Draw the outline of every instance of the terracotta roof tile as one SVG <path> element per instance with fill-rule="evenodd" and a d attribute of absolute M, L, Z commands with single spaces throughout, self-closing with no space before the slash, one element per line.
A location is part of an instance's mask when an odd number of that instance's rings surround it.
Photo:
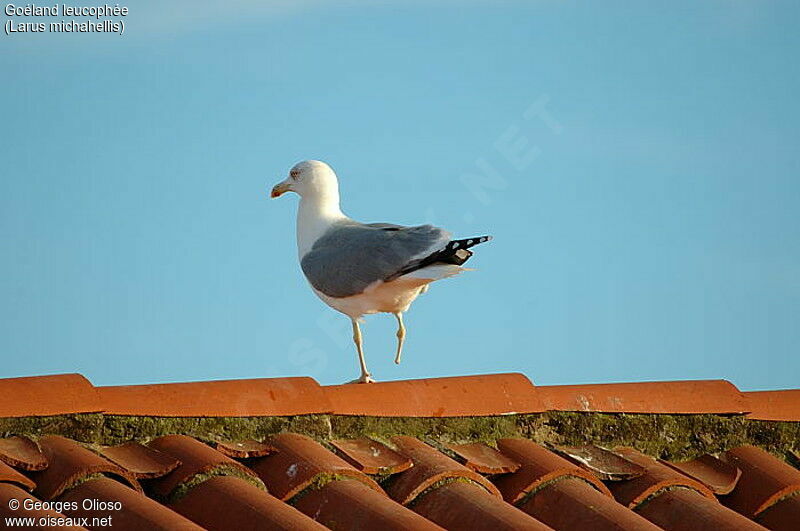
<path fill-rule="evenodd" d="M 366 438 L 346 440 L 335 440 L 330 442 L 339 456 L 361 471 L 368 474 L 395 474 L 404 471 L 414 465 L 410 459 L 399 454 L 382 443 Z"/>
<path fill-rule="evenodd" d="M 217 451 L 232 458 L 241 459 L 261 457 L 274 453 L 276 449 L 268 444 L 253 440 L 243 440 L 241 441 L 217 441 L 215 444 Z"/>
<path fill-rule="evenodd" d="M 47 467 L 47 460 L 36 442 L 27 437 L 21 436 L 14 436 L 0 439 L 0 461 L 17 468 L 24 470 L 33 471 L 42 470 Z"/>
<path fill-rule="evenodd" d="M 748 417 L 755 420 L 787 421 L 791 421 L 795 422 L 800 421 L 800 389 L 793 390 L 769 391 L 747 392 L 743 393 L 747 404 L 749 413 Z"/>
<path fill-rule="evenodd" d="M 610 498 L 611 494 L 606 486 L 594 475 L 527 439 L 502 439 L 497 441 L 498 449 L 505 455 L 520 463 L 521 467 L 514 473 L 498 478 L 495 482 L 502 493 L 503 497 L 507 502 L 516 504 L 531 492 L 547 483 L 566 476 L 580 478 L 589 483 L 599 491 Z"/>
<path fill-rule="evenodd" d="M 116 415 L 140 415 L 174 417 L 284 416 L 329 412 L 330 406 L 318 383 L 309 377 L 237 380 L 106 387 L 97 387 L 106 413 Z"/>
<path fill-rule="evenodd" d="M 448 417 L 494 415 L 540 412 L 544 410 L 532 383 L 522 374 L 513 373 L 479 376 L 437 378 L 388 382 L 366 385 L 356 385 L 348 384 L 324 387 L 331 404 L 333 413 L 343 415 L 364 415 L 398 417 Z"/>
<path fill-rule="evenodd" d="M 66 518 L 66 516 L 53 510 L 37 509 L 27 509 L 21 506 L 17 509 L 12 509 L 9 507 L 11 500 L 15 500 L 19 501 L 29 499 L 33 502 L 42 502 L 37 498 L 32 496 L 27 492 L 14 485 L 0 482 L 0 518 L 5 524 L 5 518 L 33 518 L 37 521 L 41 518 L 47 518 L 54 522 L 61 518 Z M 85 528 L 79 525 L 68 525 L 59 526 L 51 525 L 50 529 L 67 530 L 85 530 Z M 25 528 L 21 526 L 18 528 Z"/>
<path fill-rule="evenodd" d="M 30 419 L 0 418 L 3 435 L 46 435 L 37 442 L 19 436 L 0 441 L 0 517 L 12 514 L 2 498 L 22 497 L 28 487 L 43 500 L 123 499 L 123 508 L 116 515 L 96 508 L 91 516 L 115 516 L 115 528 L 177 528 L 196 525 L 211 529 L 320 529 L 319 524 L 357 529 L 514 529 L 610 530 L 615 529 L 761 529 L 756 522 L 774 529 L 796 529 L 800 516 L 800 471 L 758 448 L 741 446 L 716 458 L 706 455 L 684 462 L 657 461 L 632 448 L 612 451 L 586 443 L 615 444 L 620 440 L 667 454 L 678 442 L 685 451 L 720 451 L 726 439 L 708 440 L 716 431 L 704 428 L 695 437 L 669 433 L 671 423 L 685 421 L 679 416 L 664 424 L 658 413 L 705 413 L 702 419 L 731 440 L 750 441 L 784 454 L 795 464 L 800 420 L 794 419 L 795 392 L 745 393 L 745 398 L 727 381 L 535 387 L 523 376 L 511 374 L 324 387 L 309 379 L 271 379 L 103 388 L 99 392 L 80 376 L 0 380 L 0 395 L 11 418 L 23 411 L 56 411 L 100 414 Z M 614 426 L 581 439 L 580 427 L 598 417 L 580 411 L 604 411 L 603 422 L 653 422 L 652 435 L 666 440 L 647 440 L 647 429 L 633 437 Z M 144 446 L 124 435 L 146 432 L 135 428 L 140 422 L 166 434 Z M 573 440 L 573 445 L 548 449 L 522 437 L 541 438 L 542 444 Z M 545 413 L 540 394 L 552 409 L 579 410 L 571 414 Z M 352 418 L 358 413 L 389 417 L 426 417 L 404 419 Z M 289 428 L 313 435 L 315 440 L 299 433 L 273 433 Z M 84 445 L 62 435 L 79 437 L 94 444 Z M 34 397 L 34 407 L 13 402 Z M 486 416 L 492 418 L 440 419 L 461 416 Z M 136 478 L 141 478 L 147 496 L 141 493 Z M 206 417 L 230 416 L 242 418 L 210 420 Z M 113 447 L 99 446 L 110 441 L 124 443 Z M 202 417 L 174 420 L 152 417 Z M 498 417 L 513 412 L 534 414 Z"/>
<path fill-rule="evenodd" d="M 28 473 L 36 484 L 35 494 L 45 500 L 53 499 L 78 482 L 96 474 L 104 474 L 127 483 L 136 490 L 141 491 L 141 487 L 132 475 L 117 465 L 105 459 L 72 440 L 60 436 L 53 435 L 40 438 L 39 444 L 49 464 L 46 470 Z"/>
<path fill-rule="evenodd" d="M 446 447 L 452 451 L 464 460 L 464 465 L 473 470 L 482 474 L 498 474 L 514 472 L 519 469 L 520 464 L 491 447 L 483 443 L 471 443 L 467 444 L 451 444 Z"/>
<path fill-rule="evenodd" d="M 177 459 L 154 449 L 135 442 L 129 442 L 120 445 L 99 448 L 99 453 L 107 459 L 126 470 L 137 479 L 149 479 L 161 477 L 171 472 L 181 464 Z"/>
<path fill-rule="evenodd" d="M 29 478 L 3 462 L 0 462 L 0 482 L 5 483 L 12 483 L 24 488 L 29 491 L 35 490 L 36 484 Z"/>
<path fill-rule="evenodd" d="M 52 415 L 100 412 L 102 409 L 96 389 L 86 378 L 79 374 L 65 374 L 57 375 L 0 379 L 0 417 L 47 416 Z"/>
<path fill-rule="evenodd" d="M 202 529 L 191 521 L 138 492 L 116 481 L 105 477 L 84 482 L 62 495 L 58 500 L 64 502 L 73 502 L 77 509 L 64 511 L 66 515 L 75 518 L 85 517 L 90 522 L 110 517 L 109 525 L 103 526 L 126 530 L 152 530 L 157 529 L 181 531 L 193 531 Z M 102 502 L 112 503 L 118 502 L 119 509 L 111 509 Z M 86 504 L 89 499 L 90 504 Z"/>
<path fill-rule="evenodd" d="M 392 477 L 391 483 L 386 488 L 387 493 L 397 502 L 406 505 L 412 503 L 422 492 L 445 479 L 458 478 L 469 480 L 483 488 L 489 493 L 500 498 L 500 493 L 496 487 L 481 475 L 453 460 L 416 438 L 405 436 L 395 436 L 390 440 L 397 447 L 397 451 L 413 461 L 414 466 L 405 472 Z"/>
<path fill-rule="evenodd" d="M 564 476 L 545 485 L 530 496 L 522 500 L 517 506 L 523 511 L 556 529 L 607 531 L 625 530 L 630 531 L 655 531 L 659 528 L 598 490 L 583 479 L 570 476 Z"/>
<path fill-rule="evenodd" d="M 179 486 L 189 484 L 199 475 L 217 474 L 218 475 L 233 474 L 248 478 L 255 484 L 261 484 L 255 473 L 240 463 L 222 454 L 205 444 L 191 437 L 183 435 L 168 435 L 157 438 L 149 443 L 149 447 L 166 454 L 179 461 L 180 465 L 167 475 L 157 479 L 150 480 L 149 486 L 155 494 L 163 499 L 168 499 Z"/>
<path fill-rule="evenodd" d="M 579 385 L 547 386 L 537 386 L 537 392 L 547 410 L 567 411 L 665 414 L 742 413 L 748 410 L 741 392 L 732 384 L 725 380 L 702 380 L 694 381 L 651 382 Z M 698 400 L 697 396 L 702 396 L 703 400 Z"/>
<path fill-rule="evenodd" d="M 719 457 L 725 461 L 741 469 L 742 474 L 737 486 L 729 495 L 722 498 L 723 503 L 730 508 L 751 518 L 754 517 L 780 500 L 784 498 L 800 492 L 800 471 L 787 464 L 763 450 L 752 446 L 742 446 L 726 452 Z"/>
<path fill-rule="evenodd" d="M 735 487 L 738 482 L 742 472 L 736 467 L 708 454 L 706 454 L 692 460 L 680 462 L 661 461 L 665 464 L 688 476 L 693 478 L 704 484 L 716 494 L 721 495 L 729 494 Z"/>
<path fill-rule="evenodd" d="M 333 529 L 372 529 L 384 531 L 427 530 L 442 529 L 437 525 L 370 488 L 361 482 L 349 478 L 330 482 L 318 489 L 313 489 L 302 495 L 295 503 L 296 508 L 306 514 L 312 516 L 321 523 Z"/>
<path fill-rule="evenodd" d="M 675 488 L 666 490 L 644 503 L 636 509 L 638 513 L 662 528 L 672 531 L 716 531 L 725 530 L 748 531 L 764 531 L 763 527 L 694 490 L 683 488 Z"/>
<path fill-rule="evenodd" d="M 239 478 L 227 476 L 216 476 L 201 483 L 190 490 L 188 494 L 169 507 L 206 529 L 224 531 L 230 530 L 261 529 L 295 531 L 306 531 L 321 530 L 325 528 L 307 516 L 260 489 Z"/>
<path fill-rule="evenodd" d="M 630 448 L 615 448 L 615 452 L 645 469 L 645 473 L 641 476 L 628 481 L 611 483 L 609 487 L 617 501 L 632 509 L 637 507 L 650 497 L 668 488 L 682 487 L 695 490 L 716 503 L 713 492 L 703 484 L 696 480 L 682 474 L 649 456 Z"/>
<path fill-rule="evenodd" d="M 610 481 L 618 481 L 631 479 L 644 475 L 644 468 L 604 448 L 594 445 L 583 445 L 581 446 L 555 446 L 554 450 L 603 480 Z"/>
<path fill-rule="evenodd" d="M 780 531 L 797 531 L 800 520 L 800 494 L 795 494 L 778 502 L 761 512 L 756 519 L 757 522 L 769 529 Z"/>
<path fill-rule="evenodd" d="M 346 477 L 350 477 L 383 494 L 379 486 L 370 478 L 310 438 L 299 434 L 291 433 L 284 433 L 272 437 L 268 442 L 279 451 L 269 456 L 256 459 L 250 466 L 266 484 L 270 492 L 282 500 L 289 500 L 317 482 Z"/>
<path fill-rule="evenodd" d="M 411 505 L 414 511 L 447 529 L 467 529 L 474 531 L 548 530 L 550 527 L 506 503 L 475 484 L 461 481 L 453 481 L 423 494 Z"/>

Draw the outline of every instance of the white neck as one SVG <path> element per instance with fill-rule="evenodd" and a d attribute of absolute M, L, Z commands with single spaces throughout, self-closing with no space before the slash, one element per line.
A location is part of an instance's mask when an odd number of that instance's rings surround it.
<path fill-rule="evenodd" d="M 301 259 L 310 250 L 314 243 L 334 222 L 349 219 L 340 210 L 338 194 L 315 195 L 310 197 L 301 197 L 298 209 L 297 222 L 297 237 L 298 255 Z"/>

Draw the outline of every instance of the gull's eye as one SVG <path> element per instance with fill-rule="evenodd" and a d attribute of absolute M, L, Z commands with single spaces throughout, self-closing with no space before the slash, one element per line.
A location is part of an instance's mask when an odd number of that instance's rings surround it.
<path fill-rule="evenodd" d="M 299 172 L 295 171 L 291 171 L 290 173 L 290 177 L 294 180 L 297 180 L 299 175 Z"/>

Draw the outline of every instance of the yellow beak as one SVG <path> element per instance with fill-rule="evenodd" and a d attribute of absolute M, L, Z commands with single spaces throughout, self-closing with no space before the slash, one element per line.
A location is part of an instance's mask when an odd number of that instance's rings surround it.
<path fill-rule="evenodd" d="M 291 183 L 284 181 L 275 185 L 272 189 L 270 194 L 271 198 L 276 198 L 289 191 L 292 191 Z"/>

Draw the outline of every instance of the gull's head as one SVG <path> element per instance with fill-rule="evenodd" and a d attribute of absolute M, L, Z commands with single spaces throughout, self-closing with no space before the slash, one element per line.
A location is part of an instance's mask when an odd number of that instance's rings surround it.
<path fill-rule="evenodd" d="M 334 171 L 324 162 L 313 160 L 307 160 L 299 163 L 292 167 L 287 178 L 273 187 L 271 193 L 271 197 L 275 198 L 289 191 L 294 192 L 305 198 L 322 197 L 338 197 L 338 182 Z"/>

